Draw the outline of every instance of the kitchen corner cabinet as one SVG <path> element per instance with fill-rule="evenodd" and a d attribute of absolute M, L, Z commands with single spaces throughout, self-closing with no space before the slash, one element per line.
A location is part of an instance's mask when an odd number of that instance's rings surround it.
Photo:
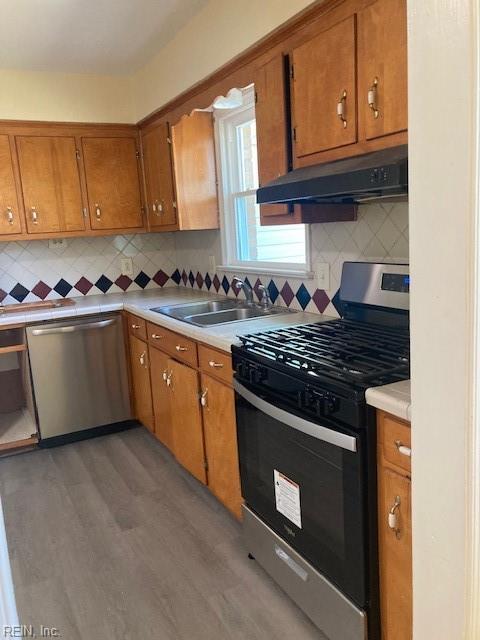
<path fill-rule="evenodd" d="M 136 137 L 83 137 L 82 144 L 89 208 L 90 224 L 92 229 L 97 230 L 130 229 L 141 228 L 143 224 L 143 216 L 140 186 L 140 173 L 139 154 Z"/>
<path fill-rule="evenodd" d="M 148 344 L 130 332 L 130 361 L 134 412 L 136 418 L 152 432 L 155 431 L 152 401 L 152 394 L 150 378 L 150 362 L 148 348 Z"/>
<path fill-rule="evenodd" d="M 130 315 L 128 319 L 132 365 L 133 391 L 137 418 L 149 428 L 149 406 L 153 407 L 153 433 L 173 454 L 179 463 L 201 482 L 207 485 L 212 493 L 240 520 L 242 502 L 238 459 L 234 393 L 232 385 L 233 376 L 231 355 L 204 345 L 163 327 Z M 145 371 L 149 362 L 150 376 L 148 380 Z M 145 391 L 145 383 L 151 386 Z"/>
<path fill-rule="evenodd" d="M 183 116 L 179 122 L 171 127 L 172 150 L 179 230 L 215 229 L 219 227 L 219 207 L 218 203 L 213 118 L 210 112 L 195 111 L 189 115 Z"/>
<path fill-rule="evenodd" d="M 382 634 L 382 640 L 412 640 L 412 542 L 411 509 L 410 424 L 381 411 L 377 414 L 378 442 L 378 510 L 380 589 L 380 599 Z"/>
<path fill-rule="evenodd" d="M 164 122 L 141 134 L 146 196 L 146 205 L 149 231 L 170 231 L 178 228 L 175 196 L 173 180 L 171 150 L 171 142 L 168 123 Z"/>
<path fill-rule="evenodd" d="M 5 135 L 0 135 L 0 236 L 5 236 L 22 233 L 22 221 L 17 194 L 13 164 L 9 136 Z"/>
<path fill-rule="evenodd" d="M 57 232 L 80 232 L 85 230 L 85 220 L 83 206 L 80 175 L 75 137 L 70 136 L 19 136 L 15 137 L 26 219 L 27 234 L 37 234 Z"/>

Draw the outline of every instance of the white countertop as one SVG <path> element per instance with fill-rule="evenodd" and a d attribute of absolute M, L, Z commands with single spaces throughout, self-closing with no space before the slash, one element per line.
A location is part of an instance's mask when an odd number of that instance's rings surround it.
<path fill-rule="evenodd" d="M 366 391 L 366 400 L 368 404 L 377 408 L 385 411 L 407 421 L 411 422 L 411 403 L 410 380 L 406 380 L 378 387 L 371 388 Z"/>
<path fill-rule="evenodd" d="M 239 342 L 236 336 L 289 326 L 332 320 L 330 316 L 300 312 L 271 316 L 210 327 L 199 327 L 150 311 L 152 307 L 185 303 L 202 299 L 224 299 L 224 296 L 177 287 L 168 288 L 122 293 L 96 295 L 74 298 L 75 305 L 52 309 L 4 314 L 0 316 L 0 326 L 23 323 L 28 324 L 44 321 L 63 319 L 122 310 L 123 309 L 156 324 L 178 332 L 193 339 L 206 343 L 225 351 L 230 351 L 231 345 Z"/>

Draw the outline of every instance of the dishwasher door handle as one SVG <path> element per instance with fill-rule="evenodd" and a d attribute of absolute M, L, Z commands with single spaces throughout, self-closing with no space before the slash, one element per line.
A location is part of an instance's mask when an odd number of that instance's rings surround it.
<path fill-rule="evenodd" d="M 32 329 L 32 335 L 35 336 L 58 334 L 71 333 L 93 329 L 103 328 L 110 326 L 116 322 L 116 319 L 109 319 L 94 322 L 75 325 L 69 325 L 58 327 L 46 328 Z"/>

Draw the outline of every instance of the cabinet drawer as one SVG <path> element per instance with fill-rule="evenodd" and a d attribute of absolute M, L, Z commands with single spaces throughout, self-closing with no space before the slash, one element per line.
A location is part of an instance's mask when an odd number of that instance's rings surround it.
<path fill-rule="evenodd" d="M 411 469 L 411 459 L 408 454 L 411 449 L 411 428 L 406 424 L 386 414 L 383 413 L 380 424 L 381 432 L 380 436 L 382 441 L 383 453 L 385 460 L 409 472 Z"/>
<path fill-rule="evenodd" d="M 148 339 L 151 345 L 161 349 L 181 361 L 196 367 L 197 365 L 197 347 L 196 342 L 192 340 L 163 327 L 151 323 L 147 323 Z"/>
<path fill-rule="evenodd" d="M 227 383 L 232 384 L 233 373 L 231 356 L 228 354 L 203 345 L 199 345 L 199 364 L 202 371 Z"/>
<path fill-rule="evenodd" d="M 139 338 L 143 340 L 147 340 L 146 325 L 146 321 L 143 319 L 128 313 L 128 322 L 129 330 L 130 334 L 134 335 Z"/>

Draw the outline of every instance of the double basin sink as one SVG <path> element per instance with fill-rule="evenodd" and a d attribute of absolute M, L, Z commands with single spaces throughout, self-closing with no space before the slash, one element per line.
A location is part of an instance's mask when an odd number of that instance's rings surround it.
<path fill-rule="evenodd" d="M 190 324 L 201 327 L 208 327 L 228 323 L 268 316 L 286 314 L 296 312 L 293 310 L 279 307 L 263 308 L 257 304 L 249 304 L 243 301 L 226 299 L 224 300 L 214 300 L 157 307 L 150 310 Z"/>

